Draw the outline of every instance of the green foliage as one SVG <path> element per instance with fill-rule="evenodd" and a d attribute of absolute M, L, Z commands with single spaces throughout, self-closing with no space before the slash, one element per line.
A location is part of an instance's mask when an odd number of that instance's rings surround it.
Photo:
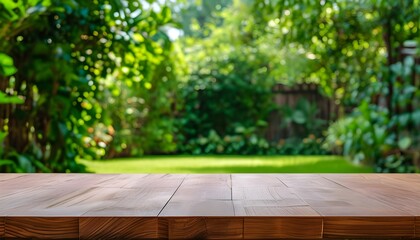
<path fill-rule="evenodd" d="M 298 100 L 295 106 L 284 105 L 280 108 L 282 119 L 282 127 L 288 129 L 295 138 L 302 138 L 311 134 L 319 135 L 322 133 L 320 132 L 325 126 L 325 121 L 316 117 L 319 111 L 316 105 L 311 103 L 307 100 L 303 98 Z"/>
<path fill-rule="evenodd" d="M 210 36 L 212 32 L 212 30 L 223 25 L 224 19 L 220 14 L 228 7 L 232 4 L 233 0 L 214 0 L 210 1 L 200 0 L 181 0 L 175 2 L 172 7 L 173 11 L 175 12 L 174 19 L 181 24 L 183 33 L 185 36 L 197 38 L 204 38 Z"/>
<path fill-rule="evenodd" d="M 275 148 L 275 154 L 284 155 L 326 155 L 331 153 L 323 148 L 323 143 L 325 141 L 321 138 L 317 138 L 312 133 L 303 139 L 299 138 L 294 138 L 284 139 L 280 140 L 276 146 L 272 146 Z"/>
<path fill-rule="evenodd" d="M 408 57 L 403 63 L 399 62 L 391 66 L 391 72 L 389 78 L 393 85 L 392 114 L 388 109 L 369 102 L 365 100 L 350 116 L 338 121 L 329 128 L 326 142 L 326 146 L 337 153 L 341 153 L 351 157 L 354 161 L 359 162 L 363 161 L 375 165 L 375 170 L 379 172 L 414 172 L 413 164 L 419 150 L 420 144 L 419 136 L 420 134 L 420 110 L 416 108 L 412 110 L 413 107 L 418 106 L 418 102 L 412 101 L 420 95 L 420 90 L 414 86 L 411 77 L 416 68 L 413 61 Z M 382 92 L 387 92 L 387 85 L 381 83 L 377 91 Z"/>
<path fill-rule="evenodd" d="M 298 73 L 293 75 L 302 77 L 306 80 L 320 84 L 325 94 L 333 97 L 342 104 L 355 106 L 364 98 L 364 92 L 374 83 L 382 80 L 378 73 L 387 60 L 389 64 L 396 63 L 399 49 L 406 40 L 420 40 L 418 21 L 420 17 L 419 0 L 397 1 L 379 1 L 373 0 L 351 1 L 315 1 L 285 0 L 273 1 L 255 0 L 253 14 L 257 21 L 261 23 L 259 30 L 269 35 L 275 35 L 280 39 L 281 45 L 289 50 L 288 54 L 294 57 L 297 52 L 301 62 L 289 61 L 284 64 L 292 69 L 297 69 Z"/>
<path fill-rule="evenodd" d="M 10 60 L 6 55 L 0 55 L 3 76 L 0 85 L 1 91 L 25 97 L 25 102 L 19 106 L 14 104 L 20 102 L 15 98 L 9 100 L 9 104 L 1 106 L 0 125 L 8 134 L 3 143 L 5 150 L 3 156 L 13 161 L 15 168 L 11 169 L 9 163 L 6 168 L 1 167 L 0 171 L 55 172 L 75 172 L 84 171 L 83 167 L 74 160 L 79 156 L 103 154 L 101 143 L 94 137 L 92 128 L 101 121 L 109 125 L 113 119 L 109 119 L 106 106 L 100 104 L 106 96 L 105 87 L 112 92 L 118 91 L 117 87 L 107 87 L 108 82 L 117 82 L 129 78 L 148 86 L 152 80 L 156 65 L 164 60 L 163 52 L 171 51 L 159 28 L 172 20 L 169 9 L 163 6 L 157 9 L 140 1 L 111 1 L 3 1 L 0 5 L 0 48 L 15 61 L 16 74 Z"/>
<path fill-rule="evenodd" d="M 138 82 L 129 78 L 119 81 L 112 81 L 105 90 L 106 94 L 102 101 L 103 108 L 107 108 L 106 113 L 112 121 L 112 132 L 110 141 L 105 139 L 101 142 L 106 144 L 106 157 L 125 156 L 136 156 L 144 154 L 168 153 L 175 151 L 176 147 L 173 136 L 175 129 L 174 105 L 176 101 L 177 75 L 180 70 L 174 60 L 174 56 L 169 56 L 170 48 L 166 49 L 162 49 L 162 54 L 160 63 L 154 66 L 154 71 L 151 77 Z"/>
<path fill-rule="evenodd" d="M 268 114 L 274 109 L 272 98 L 271 88 L 274 82 L 270 75 L 270 55 L 268 51 L 248 37 L 248 30 L 243 29 L 241 18 L 233 14 L 246 5 L 236 4 L 231 7 L 222 11 L 218 15 L 223 21 L 219 28 L 213 28 L 212 24 L 219 25 L 219 21 L 214 22 L 210 21 L 204 28 L 213 29 L 205 36 L 187 36 L 181 39 L 186 57 L 186 61 L 190 67 L 186 80 L 180 85 L 180 94 L 184 107 L 180 109 L 177 139 L 179 152 L 198 154 L 202 153 L 227 154 L 262 154 L 268 152 L 269 144 L 264 138 L 264 132 L 267 125 Z"/>
<path fill-rule="evenodd" d="M 182 146 L 189 142 L 199 142 L 199 138 L 209 135 L 211 131 L 223 137 L 233 137 L 239 133 L 242 139 L 239 144 L 244 144 L 249 141 L 254 145 L 254 137 L 248 136 L 245 130 L 241 132 L 237 129 L 254 129 L 250 132 L 254 132 L 257 138 L 261 138 L 266 122 L 265 122 L 272 107 L 270 87 L 265 84 L 258 81 L 259 76 L 253 76 L 248 73 L 256 73 L 260 67 L 248 63 L 237 56 L 229 58 L 226 61 L 211 63 L 219 66 L 219 68 L 210 69 L 200 68 L 200 72 L 192 73 L 188 82 L 181 88 L 181 92 L 185 106 L 180 117 L 179 136 L 181 152 Z M 246 147 L 243 146 L 225 150 L 231 153 L 238 153 Z M 233 69 L 231 71 L 224 73 L 226 67 Z M 221 153 L 226 151 L 218 151 Z"/>
<path fill-rule="evenodd" d="M 0 75 L 5 76 L 9 76 L 14 74 L 15 72 L 16 74 L 16 68 L 14 67 L 13 60 L 11 57 L 3 53 L 0 53 Z"/>
<path fill-rule="evenodd" d="M 296 49 L 309 60 L 302 62 L 301 73 L 306 79 L 320 84 L 325 94 L 334 98 L 341 106 L 340 116 L 344 114 L 345 107 L 359 106 L 351 115 L 331 126 L 326 145 L 338 144 L 345 155 L 349 155 L 356 161 L 366 161 L 376 165 L 376 172 L 401 172 L 412 171 L 412 160 L 419 148 L 412 146 L 413 138 L 418 135 L 417 127 L 410 120 L 418 107 L 418 103 L 415 99 L 418 94 L 418 88 L 415 84 L 416 75 L 413 71 L 413 58 L 403 59 L 405 55 L 404 44 L 408 42 L 420 43 L 419 30 L 420 9 L 418 0 L 396 1 L 375 1 L 371 0 L 355 1 L 309 1 L 289 0 L 271 1 L 255 0 L 254 7 L 261 11 L 255 11 L 254 17 L 264 24 L 259 29 L 262 33 L 275 34 L 280 38 L 282 46 Z"/>
<path fill-rule="evenodd" d="M 344 1 L 256 0 L 236 1 L 228 0 L 206 1 L 187 0 L 173 1 L 129 1 L 35 0 L 20 1 L 4 0 L 0 4 L 0 172 L 77 172 L 86 170 L 75 160 L 80 157 L 87 158 L 133 156 L 148 154 L 190 153 L 195 154 L 326 154 L 320 135 L 325 123 L 317 118 L 318 110 L 312 103 L 302 100 L 295 105 L 276 109 L 273 104 L 272 86 L 277 83 L 290 85 L 306 82 L 318 84 L 322 93 L 341 106 L 339 116 L 358 106 L 351 114 L 331 126 L 325 145 L 332 151 L 350 156 L 356 161 L 374 164 L 378 172 L 410 172 L 414 161 L 419 161 L 419 93 L 417 80 L 420 67 L 416 65 L 415 53 L 404 53 L 403 44 L 414 46 L 420 43 L 418 22 L 420 15 L 419 0 L 395 1 Z M 293 137 L 271 144 L 265 139 L 269 114 L 280 110 L 284 120 L 282 127 L 291 130 Z M 182 23 L 182 37 L 174 44 L 167 33 Z"/>
<path fill-rule="evenodd" d="M 259 136 L 255 133 L 255 128 L 251 128 L 247 129 L 243 127 L 237 127 L 235 133 L 222 137 L 217 134 L 215 130 L 210 130 L 208 136 L 201 136 L 197 138 L 193 138 L 188 141 L 185 145 L 179 146 L 179 150 L 184 153 L 188 153 L 196 155 L 203 154 L 212 154 L 235 155 L 239 154 L 246 155 L 262 155 L 266 154 L 273 153 L 268 142 L 263 138 Z"/>
<path fill-rule="evenodd" d="M 334 151 L 338 153 L 342 151 L 344 155 L 349 155 L 357 162 L 366 161 L 373 164 L 375 160 L 380 157 L 381 152 L 389 151 L 392 143 L 395 136 L 389 136 L 386 127 L 389 123 L 388 112 L 383 108 L 379 108 L 375 105 L 371 105 L 365 102 L 352 114 L 352 116 L 339 120 L 330 127 L 326 141 Z"/>

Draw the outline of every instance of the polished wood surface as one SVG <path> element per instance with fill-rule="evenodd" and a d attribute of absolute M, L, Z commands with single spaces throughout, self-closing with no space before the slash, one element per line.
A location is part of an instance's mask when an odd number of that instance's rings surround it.
<path fill-rule="evenodd" d="M 415 229 L 416 237 L 419 238 L 420 238 L 420 217 L 416 217 L 416 224 Z"/>
<path fill-rule="evenodd" d="M 387 239 L 420 239 L 420 175 L 388 174 L 187 174 L 107 174 L 100 175 L 85 174 L 0 174 L 0 239 L 197 239 L 364 239 L 368 238 Z"/>
<path fill-rule="evenodd" d="M 5 219 L 2 217 L 0 217 L 0 238 L 4 237 L 5 229 Z"/>

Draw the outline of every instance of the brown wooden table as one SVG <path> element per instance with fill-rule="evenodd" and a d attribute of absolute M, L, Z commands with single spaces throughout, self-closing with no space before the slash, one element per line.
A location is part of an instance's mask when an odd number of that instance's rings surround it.
<path fill-rule="evenodd" d="M 420 238 L 420 175 L 343 174 L 213 174 L 175 175 L 171 174 L 105 175 L 81 174 L 0 174 L 0 238 L 91 239 L 105 238 L 124 239 L 187 239 L 205 238 L 210 239 L 253 239 L 270 238 L 274 239 L 369 238 Z"/>

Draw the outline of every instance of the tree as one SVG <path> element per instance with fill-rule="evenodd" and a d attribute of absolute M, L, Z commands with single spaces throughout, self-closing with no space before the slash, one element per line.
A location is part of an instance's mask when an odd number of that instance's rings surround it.
<path fill-rule="evenodd" d="M 321 84 L 325 93 L 333 97 L 344 106 L 358 107 L 348 116 L 330 127 L 328 139 L 331 144 L 338 143 L 345 154 L 358 161 L 364 161 L 375 164 L 377 172 L 413 172 L 413 161 L 418 154 L 419 142 L 418 137 L 419 115 L 417 99 L 419 92 L 416 76 L 420 71 L 420 67 L 415 62 L 416 52 L 408 56 L 401 51 L 408 45 L 416 46 L 420 41 L 419 29 L 420 11 L 418 0 L 383 1 L 362 0 L 358 1 L 308 1 L 284 0 L 273 2 L 258 0 L 254 5 L 265 14 L 256 15 L 262 20 L 283 30 L 279 36 L 284 45 L 302 48 L 308 58 L 313 59 L 314 64 L 306 70 L 309 77 L 314 78 Z"/>
<path fill-rule="evenodd" d="M 94 140 L 90 127 L 103 120 L 107 109 L 102 107 L 98 101 L 103 95 L 103 78 L 118 81 L 130 74 L 137 78 L 149 79 L 154 65 L 159 64 L 160 60 L 158 51 L 162 51 L 156 35 L 160 27 L 171 21 L 170 10 L 163 6 L 157 10 L 142 1 L 122 1 L 118 0 L 106 1 L 13 1 L 6 0 L 0 3 L 0 42 L 2 51 L 13 58 L 17 72 L 9 76 L 3 76 L 1 83 L 0 90 L 9 94 L 21 96 L 25 99 L 22 105 L 9 104 L 0 106 L 0 125 L 9 133 L 4 142 L 4 156 L 14 162 L 1 169 L 5 171 L 48 172 L 82 171 L 83 167 L 75 162 L 76 157 L 86 154 L 94 154 L 98 143 Z M 122 74 L 113 75 L 117 71 Z"/>
<path fill-rule="evenodd" d="M 388 81 L 377 72 L 382 72 L 382 66 L 392 64 L 401 59 L 399 51 L 405 40 L 419 40 L 418 25 L 420 12 L 418 0 L 384 1 L 374 1 L 370 0 L 354 1 L 300 1 L 294 0 L 268 1 L 256 0 L 254 6 L 260 11 L 255 11 L 260 21 L 280 29 L 278 36 L 284 46 L 292 48 L 302 48 L 307 58 L 313 61 L 309 68 L 301 70 L 307 73 L 307 78 L 312 78 L 322 86 L 325 94 L 335 97 L 338 101 L 348 105 L 355 105 L 366 96 L 364 91 L 373 83 L 379 81 Z M 392 86 L 386 103 L 389 108 L 392 92 Z M 268 26 L 264 31 L 271 31 Z"/>

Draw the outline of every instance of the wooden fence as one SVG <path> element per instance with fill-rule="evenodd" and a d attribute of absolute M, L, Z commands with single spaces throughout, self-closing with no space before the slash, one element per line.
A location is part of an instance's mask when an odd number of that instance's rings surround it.
<path fill-rule="evenodd" d="M 331 98 L 329 99 L 321 95 L 318 90 L 318 86 L 315 84 L 301 84 L 293 86 L 289 86 L 278 84 L 273 87 L 274 98 L 273 100 L 279 108 L 286 105 L 293 108 L 300 99 L 305 99 L 311 103 L 316 105 L 318 109 L 317 118 L 324 120 L 328 122 L 334 120 L 338 114 L 338 107 Z M 285 138 L 292 137 L 292 131 L 286 127 L 282 127 L 283 118 L 280 110 L 276 110 L 270 115 L 268 123 L 269 123 L 266 135 L 267 139 L 271 141 L 277 141 Z"/>

